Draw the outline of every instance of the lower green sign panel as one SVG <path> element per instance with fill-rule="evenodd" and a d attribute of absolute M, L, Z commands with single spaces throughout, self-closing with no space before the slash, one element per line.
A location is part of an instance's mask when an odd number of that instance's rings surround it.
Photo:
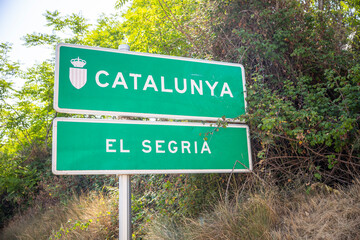
<path fill-rule="evenodd" d="M 234 168 L 234 172 L 247 172 L 252 170 L 252 166 L 248 126 L 242 125 L 229 125 L 225 128 L 217 128 L 209 124 L 193 123 L 132 121 L 85 119 L 76 119 L 58 118 L 54 120 L 53 131 L 53 164 L 52 168 L 54 174 L 146 174 L 167 173 L 200 173 L 231 172 Z"/>

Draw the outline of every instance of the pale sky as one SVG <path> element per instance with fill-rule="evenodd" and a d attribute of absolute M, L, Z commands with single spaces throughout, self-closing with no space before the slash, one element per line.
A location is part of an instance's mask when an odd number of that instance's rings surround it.
<path fill-rule="evenodd" d="M 58 10 L 63 15 L 69 15 L 73 13 L 80 13 L 92 23 L 96 23 L 96 19 L 103 13 L 107 14 L 116 13 L 115 6 L 116 0 L 0 0 L 0 42 L 9 42 L 13 44 L 13 48 L 10 56 L 12 61 L 19 61 L 23 69 L 30 67 L 35 63 L 39 63 L 51 57 L 53 49 L 45 47 L 34 47 L 28 48 L 23 45 L 24 41 L 20 39 L 27 34 L 36 32 L 41 33 L 51 33 L 51 28 L 46 26 L 45 27 L 46 21 L 43 15 L 47 10 L 52 11 Z"/>

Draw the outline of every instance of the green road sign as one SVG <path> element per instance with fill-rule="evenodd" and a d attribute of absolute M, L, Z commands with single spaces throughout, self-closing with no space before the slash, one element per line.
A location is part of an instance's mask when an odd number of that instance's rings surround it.
<path fill-rule="evenodd" d="M 142 117 L 151 117 L 181 119 L 215 120 L 222 117 L 233 118 L 245 113 L 246 106 L 245 99 L 246 95 L 244 70 L 242 65 L 229 63 L 191 59 L 133 52 L 65 44 L 57 45 L 56 58 L 54 107 L 57 112 L 103 115 L 116 115 Z"/>
<path fill-rule="evenodd" d="M 231 172 L 236 162 L 242 162 L 236 164 L 234 172 L 247 172 L 252 170 L 252 164 L 250 151 L 249 132 L 248 127 L 244 125 L 229 124 L 226 128 L 216 128 L 209 124 L 161 122 L 84 119 L 57 118 L 54 122 L 53 131 L 53 174 L 136 174 L 159 173 L 198 173 Z"/>

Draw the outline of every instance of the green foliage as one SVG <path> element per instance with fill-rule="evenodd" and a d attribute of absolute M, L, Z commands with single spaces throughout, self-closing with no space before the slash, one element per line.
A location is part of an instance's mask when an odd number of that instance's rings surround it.
<path fill-rule="evenodd" d="M 124 41 L 124 31 L 119 20 L 118 16 L 114 15 L 115 16 L 108 16 L 102 15 L 98 20 L 96 27 L 92 30 L 88 32 L 83 41 L 85 45 L 91 46 L 95 46 L 109 48 L 113 48 L 117 49 Z"/>
<path fill-rule="evenodd" d="M 79 44 L 86 34 L 88 33 L 90 25 L 86 23 L 86 19 L 79 15 L 75 14 L 68 16 L 64 17 L 60 16 L 60 12 L 56 11 L 53 12 L 47 11 L 45 15 L 47 22 L 47 26 L 52 27 L 55 34 L 48 35 L 50 34 L 46 34 L 38 33 L 28 34 L 24 37 L 25 45 L 29 46 L 46 45 L 55 45 L 58 43 L 63 41 L 67 43 Z M 69 34 L 69 32 L 72 36 L 72 38 L 62 39 L 56 34 L 61 33 Z"/>
<path fill-rule="evenodd" d="M 221 60 L 242 62 L 247 70 L 248 112 L 246 119 L 251 126 L 251 132 L 254 139 L 253 143 L 260 169 L 265 172 L 271 172 L 272 176 L 283 182 L 301 176 L 304 181 L 319 180 L 327 182 L 348 182 L 359 173 L 360 148 L 359 143 L 360 97 L 359 66 L 359 42 L 351 39 L 358 39 L 360 25 L 356 23 L 356 14 L 352 14 L 359 7 L 354 5 L 352 9 L 345 7 L 344 2 L 326 2 L 322 11 L 310 2 L 287 1 L 253 2 L 240 1 L 223 4 L 219 11 L 225 20 L 222 26 L 228 31 L 218 31 L 217 46 L 223 45 L 223 49 L 216 49 Z M 227 58 L 227 50 L 236 44 L 238 52 Z"/>
<path fill-rule="evenodd" d="M 8 55 L 11 50 L 11 45 L 8 43 L 0 43 L 0 107 L 2 107 L 5 102 L 5 101 L 11 94 L 13 82 L 11 81 L 11 77 L 13 77 L 17 75 L 19 71 L 19 64 L 17 63 L 11 62 Z M 0 135 L 1 133 L 2 132 L 0 128 Z"/>
<path fill-rule="evenodd" d="M 215 37 L 209 29 L 209 25 L 212 19 L 212 10 L 209 6 L 213 6 L 213 4 L 199 0 L 178 0 L 174 1 L 164 0 L 153 0 L 149 1 L 135 0 L 126 12 L 122 16 L 125 20 L 121 26 L 124 32 L 126 43 L 130 45 L 132 51 L 162 54 L 176 56 L 184 56 L 208 58 L 212 57 L 209 51 L 211 40 Z M 119 0 L 116 5 L 119 7 L 123 6 L 126 1 Z"/>
<path fill-rule="evenodd" d="M 93 221 L 94 220 L 90 219 L 85 222 L 79 221 L 81 220 L 77 220 L 73 223 L 70 218 L 67 224 L 71 226 L 65 228 L 61 227 L 59 231 L 58 231 L 51 237 L 48 239 L 62 239 L 62 238 L 67 236 L 71 231 L 81 229 L 79 230 L 86 231 L 89 227 L 89 226 Z"/>
<path fill-rule="evenodd" d="M 125 20 L 122 26 L 126 36 L 127 41 L 130 46 L 132 51 L 154 53 L 158 53 L 176 56 L 183 55 L 190 47 L 184 36 L 184 32 L 178 30 L 177 27 L 182 28 L 184 27 L 184 22 L 188 21 L 191 13 L 195 10 L 194 5 L 189 3 L 194 1 L 186 0 L 188 1 L 156 1 L 158 0 L 147 1 L 135 0 L 124 15 Z M 122 4 L 120 0 L 118 4 Z"/>
<path fill-rule="evenodd" d="M 63 16 L 57 11 L 52 12 L 48 11 L 44 15 L 47 21 L 47 26 L 52 27 L 53 31 L 51 35 L 47 34 L 37 33 L 28 34 L 24 37 L 25 45 L 29 46 L 48 45 L 55 47 L 58 43 L 67 43 L 111 48 L 117 48 L 122 43 L 124 38 L 122 29 L 120 26 L 120 21 L 118 15 L 108 16 L 102 15 L 95 26 L 88 24 L 85 18 L 78 14 Z M 71 36 L 64 38 L 59 36 Z"/>
<path fill-rule="evenodd" d="M 0 65 L 1 74 L 0 81 L 0 102 L 1 106 L 0 113 L 1 124 L 0 133 L 1 138 L 0 153 L 0 195 L 1 199 L 0 224 L 12 214 L 12 210 L 17 207 L 24 209 L 40 199 L 45 204 L 63 200 L 75 191 L 80 192 L 84 189 L 97 189 L 105 183 L 112 184 L 112 180 L 105 177 L 65 177 L 60 181 L 51 174 L 51 149 L 52 121 L 57 115 L 53 109 L 54 61 L 48 61 L 35 65 L 24 72 L 20 72 L 18 64 L 10 62 L 7 55 L 11 48 L 9 44 L 0 44 L 0 51 L 1 58 Z M 86 42 L 90 45 L 94 45 L 102 41 L 105 46 L 110 46 L 109 42 L 118 37 L 119 29 L 112 29 L 116 24 L 115 17 L 107 24 L 109 18 L 104 17 L 100 19 L 98 27 L 94 30 L 90 30 L 90 26 L 83 17 L 74 14 L 64 17 L 58 12 L 46 12 L 45 16 L 48 22 L 48 26 L 53 28 L 53 35 L 35 33 L 26 35 L 24 39 L 27 46 L 46 45 L 55 46 L 59 41 L 80 44 Z M 20 77 L 25 80 L 25 84 L 19 89 L 13 89 L 11 80 L 13 76 Z M 65 34 L 70 37 L 65 39 L 58 36 Z M 108 42 L 103 41 L 105 37 Z"/>

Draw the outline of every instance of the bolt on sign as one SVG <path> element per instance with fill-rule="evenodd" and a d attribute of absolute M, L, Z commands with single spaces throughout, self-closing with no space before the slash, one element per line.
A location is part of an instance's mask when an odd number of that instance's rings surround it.
<path fill-rule="evenodd" d="M 225 128 L 218 128 L 209 124 L 193 123 L 158 122 L 138 121 L 128 121 L 97 119 L 56 118 L 53 125 L 53 144 L 52 165 L 54 174 L 145 174 L 168 173 L 212 173 L 216 172 L 223 173 L 236 172 L 247 172 L 252 170 L 252 165 L 248 127 L 244 125 L 230 124 Z"/>
<path fill-rule="evenodd" d="M 58 44 L 56 52 L 55 88 L 54 97 L 54 109 L 59 112 L 70 113 L 104 115 L 116 115 L 142 117 L 153 117 L 179 119 L 216 120 L 224 116 L 229 119 L 234 118 L 245 113 L 246 103 L 245 75 L 243 66 L 239 64 L 200 60 L 185 58 L 125 51 L 120 53 L 120 50 L 65 44 Z"/>

